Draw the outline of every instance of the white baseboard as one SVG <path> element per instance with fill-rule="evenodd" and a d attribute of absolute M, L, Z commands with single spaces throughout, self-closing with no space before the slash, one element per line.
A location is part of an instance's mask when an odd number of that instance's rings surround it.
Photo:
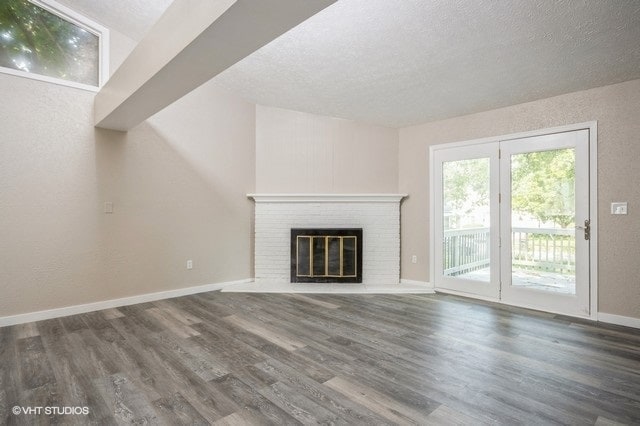
<path fill-rule="evenodd" d="M 34 312 L 10 316 L 0 317 L 0 327 L 13 325 L 37 321 L 61 317 L 89 312 L 130 305 L 177 297 L 211 291 L 219 290 L 227 286 L 242 283 L 252 282 L 254 279 L 246 279 L 242 280 L 202 285 L 139 295 L 116 299 L 108 300 L 85 304 Z"/>
<path fill-rule="evenodd" d="M 606 313 L 598 312 L 597 317 L 598 321 L 611 324 L 619 325 L 636 328 L 640 328 L 640 318 L 629 317 L 611 314 Z"/>
<path fill-rule="evenodd" d="M 430 283 L 425 281 L 421 281 L 405 279 L 400 279 L 400 283 L 403 284 L 410 285 L 423 286 L 431 290 L 435 293 L 434 286 Z"/>

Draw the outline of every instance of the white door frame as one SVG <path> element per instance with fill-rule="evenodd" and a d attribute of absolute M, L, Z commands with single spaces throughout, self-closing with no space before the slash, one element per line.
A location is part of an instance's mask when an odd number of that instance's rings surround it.
<path fill-rule="evenodd" d="M 590 265 L 589 269 L 590 289 L 590 314 L 581 317 L 597 320 L 598 304 L 598 215 L 597 184 L 597 121 L 586 122 L 525 132 L 483 138 L 429 146 L 429 228 L 430 232 L 429 245 L 429 251 L 430 265 L 429 269 L 430 281 L 435 284 L 435 221 L 436 215 L 434 194 L 435 171 L 433 161 L 434 151 L 443 149 L 516 139 L 539 136 L 555 133 L 566 132 L 585 129 L 589 130 L 589 205 L 591 225 L 591 234 L 589 258 Z M 436 288 L 436 291 L 455 294 L 503 303 L 504 302 L 496 298 L 459 293 L 455 291 Z M 533 308 L 526 305 L 514 305 L 526 308 Z"/>

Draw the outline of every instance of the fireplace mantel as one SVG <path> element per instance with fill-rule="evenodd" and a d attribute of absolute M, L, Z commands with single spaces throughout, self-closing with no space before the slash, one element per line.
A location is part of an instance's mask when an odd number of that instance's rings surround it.
<path fill-rule="evenodd" d="M 247 197 L 251 198 L 257 203 L 352 203 L 398 203 L 404 198 L 408 196 L 407 194 L 393 194 L 383 193 L 377 194 L 373 193 L 369 194 L 323 194 L 301 193 L 282 193 L 278 194 L 268 193 L 263 194 L 247 194 Z"/>

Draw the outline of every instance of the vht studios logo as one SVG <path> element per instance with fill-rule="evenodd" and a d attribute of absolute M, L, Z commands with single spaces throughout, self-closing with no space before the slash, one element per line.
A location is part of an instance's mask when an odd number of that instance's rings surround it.
<path fill-rule="evenodd" d="M 34 407 L 26 406 L 28 407 L 15 406 L 11 409 L 14 415 L 48 415 L 46 416 L 55 415 L 89 415 L 89 407 L 51 406 L 41 407 L 43 406 Z"/>

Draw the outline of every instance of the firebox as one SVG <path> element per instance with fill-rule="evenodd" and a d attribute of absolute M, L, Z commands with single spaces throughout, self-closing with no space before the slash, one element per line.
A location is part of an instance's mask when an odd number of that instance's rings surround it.
<path fill-rule="evenodd" d="M 293 228 L 291 232 L 291 283 L 325 283 L 329 282 L 348 283 L 362 283 L 362 251 L 363 235 L 362 228 L 350 228 L 328 229 L 317 228 L 311 229 L 305 229 Z"/>

